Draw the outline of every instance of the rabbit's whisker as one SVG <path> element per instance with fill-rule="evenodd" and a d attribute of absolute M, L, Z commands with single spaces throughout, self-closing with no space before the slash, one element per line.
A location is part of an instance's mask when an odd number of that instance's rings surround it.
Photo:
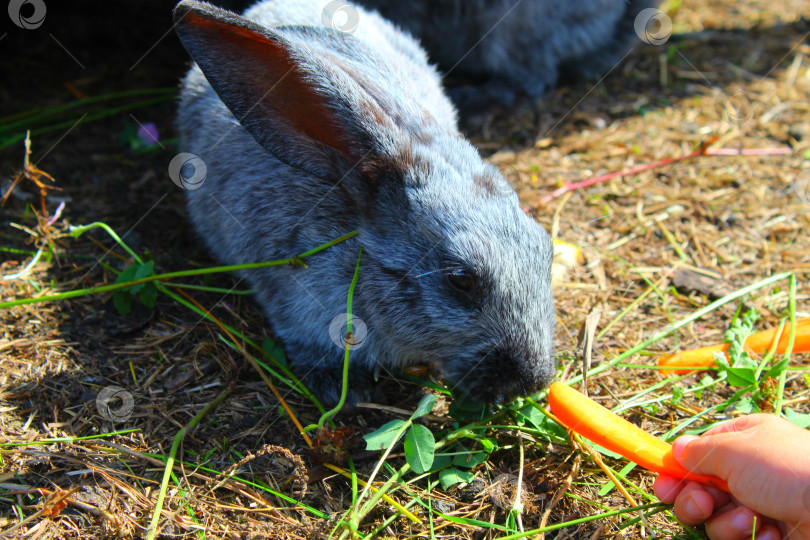
<path fill-rule="evenodd" d="M 439 272 L 456 271 L 460 268 L 458 267 L 444 267 L 446 268 L 442 268 L 422 273 L 415 276 L 415 278 L 419 278 L 422 277 Z"/>

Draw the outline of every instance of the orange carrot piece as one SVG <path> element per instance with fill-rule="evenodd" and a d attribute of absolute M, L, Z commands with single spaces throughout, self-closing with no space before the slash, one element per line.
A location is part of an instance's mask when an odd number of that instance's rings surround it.
<path fill-rule="evenodd" d="M 660 370 L 661 374 L 666 377 L 674 375 L 686 374 L 696 370 L 708 368 L 715 365 L 714 352 L 725 352 L 729 346 L 726 342 L 722 344 L 716 345 L 681 352 L 671 355 L 659 357 L 656 365 L 669 368 Z"/>
<path fill-rule="evenodd" d="M 549 389 L 549 404 L 552 412 L 566 427 L 597 444 L 634 462 L 648 470 L 673 477 L 701 483 L 728 492 L 726 481 L 714 476 L 695 474 L 685 469 L 674 457 L 671 444 L 653 436 L 603 407 L 567 385 L 559 382 L 553 382 Z"/>
<path fill-rule="evenodd" d="M 660 357 L 657 362 L 658 366 L 669 368 L 661 370 L 662 375 L 667 376 L 685 374 L 700 368 L 707 368 L 714 365 L 714 352 L 725 352 L 729 344 L 721 344 L 682 352 L 667 356 Z M 745 342 L 745 347 L 749 352 L 761 354 L 770 350 L 778 331 L 778 327 L 750 335 Z M 810 352 L 810 318 L 796 320 L 796 328 L 793 352 Z M 782 354 L 786 352 L 790 335 L 790 328 L 789 324 L 784 327 L 775 353 Z"/>
<path fill-rule="evenodd" d="M 745 345 L 746 349 L 762 354 L 770 350 L 778 331 L 778 327 L 753 334 L 747 338 Z M 795 340 L 793 350 L 795 352 L 806 352 L 810 351 L 810 318 L 796 320 L 796 325 Z M 776 353 L 782 354 L 786 352 L 790 336 L 790 323 L 786 324 L 779 341 L 777 345 Z"/>

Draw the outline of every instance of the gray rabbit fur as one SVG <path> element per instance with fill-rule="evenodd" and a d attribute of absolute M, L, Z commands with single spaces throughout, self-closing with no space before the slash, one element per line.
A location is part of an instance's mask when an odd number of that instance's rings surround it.
<path fill-rule="evenodd" d="M 592 78 L 603 74 L 615 66 L 639 39 L 634 31 L 634 21 L 639 11 L 659 4 L 656 0 L 357 0 L 361 5 L 378 10 L 383 16 L 413 34 L 427 50 L 431 61 L 437 62 L 440 69 L 487 82 L 480 91 L 501 97 L 500 101 L 511 101 L 519 92 L 534 98 L 541 96 L 557 84 L 559 78 Z"/>
<path fill-rule="evenodd" d="M 378 15 L 357 7 L 358 24 L 351 34 L 330 28 L 322 13 L 329 0 L 264 0 L 240 16 L 201 2 L 186 0 L 175 8 L 176 30 L 195 62 L 182 84 L 178 121 L 182 150 L 197 155 L 207 166 L 207 176 L 199 189 L 187 191 L 189 212 L 199 235 L 218 258 L 229 265 L 290 257 L 357 229 L 359 235 L 306 259 L 306 266 L 272 267 L 242 272 L 303 381 L 327 403 L 338 401 L 344 351 L 330 337 L 330 322 L 346 310 L 347 295 L 361 245 L 364 251 L 352 311 L 369 330 L 361 346 L 351 349 L 350 401 L 365 400 L 373 388 L 375 368 L 432 363 L 454 387 L 478 400 L 493 401 L 531 392 L 547 384 L 554 374 L 553 338 L 555 321 L 550 282 L 552 244 L 544 230 L 521 210 L 516 193 L 458 132 L 455 109 L 444 94 L 438 74 L 414 40 Z"/>

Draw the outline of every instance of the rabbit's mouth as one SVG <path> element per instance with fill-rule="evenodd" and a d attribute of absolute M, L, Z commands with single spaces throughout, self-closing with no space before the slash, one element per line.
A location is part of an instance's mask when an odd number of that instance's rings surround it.
<path fill-rule="evenodd" d="M 503 405 L 510 402 L 516 398 L 528 395 L 533 392 L 524 388 L 513 387 L 507 390 L 504 390 L 493 383 L 495 382 L 491 380 L 488 384 L 478 384 L 468 385 L 463 382 L 459 384 L 451 384 L 452 391 L 462 396 L 480 402 L 498 405 Z"/>
<path fill-rule="evenodd" d="M 536 362 L 524 362 L 511 355 L 494 353 L 490 353 L 468 370 L 454 370 L 456 373 L 448 373 L 448 377 L 452 390 L 480 402 L 499 404 L 507 403 L 518 397 L 528 396 L 547 386 L 552 380 L 554 373 L 553 360 Z"/>

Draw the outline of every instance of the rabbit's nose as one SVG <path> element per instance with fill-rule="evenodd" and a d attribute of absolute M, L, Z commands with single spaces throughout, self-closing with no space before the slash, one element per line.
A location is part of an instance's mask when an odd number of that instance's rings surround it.
<path fill-rule="evenodd" d="M 553 379 L 555 372 L 555 366 L 553 356 L 548 358 L 547 357 L 526 359 L 518 362 L 518 372 L 517 376 L 511 397 L 526 396 L 533 394 L 546 387 L 550 384 Z"/>
<path fill-rule="evenodd" d="M 544 366 L 546 362 L 539 361 L 526 355 L 516 354 L 506 349 L 495 354 L 494 362 L 489 366 L 489 373 L 480 379 L 491 395 L 493 403 L 502 403 L 510 401 L 515 398 L 530 395 L 549 384 L 554 374 L 553 366 L 548 369 Z"/>

